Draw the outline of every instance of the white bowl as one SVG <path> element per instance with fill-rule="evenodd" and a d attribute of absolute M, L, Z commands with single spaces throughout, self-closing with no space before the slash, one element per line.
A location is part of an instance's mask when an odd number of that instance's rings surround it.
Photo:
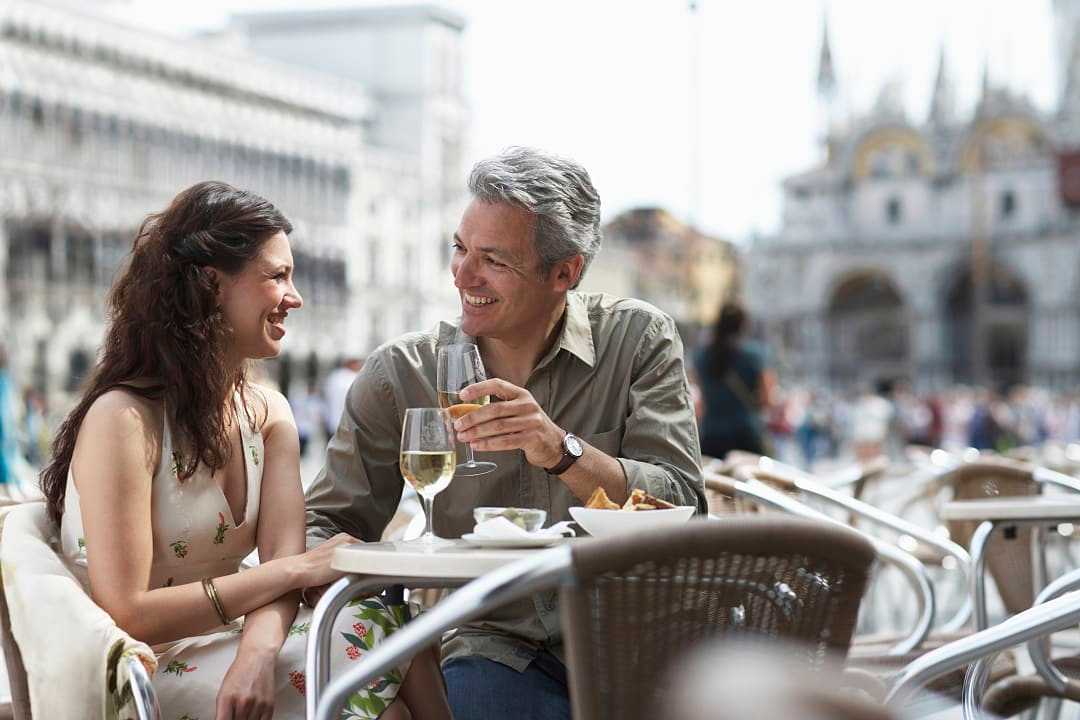
<path fill-rule="evenodd" d="M 595 509 L 578 506 L 569 508 L 570 515 L 586 532 L 595 537 L 604 537 L 622 533 L 636 532 L 646 529 L 680 524 L 685 522 L 695 513 L 695 506 L 681 506 L 676 508 L 641 511 L 630 511 Z"/>

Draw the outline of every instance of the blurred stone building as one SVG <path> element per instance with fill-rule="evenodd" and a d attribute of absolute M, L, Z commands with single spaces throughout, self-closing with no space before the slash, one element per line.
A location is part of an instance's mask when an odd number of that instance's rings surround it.
<path fill-rule="evenodd" d="M 836 77 L 826 28 L 818 78 L 825 158 L 821 165 L 785 180 L 782 226 L 777 236 L 758 239 L 747 254 L 747 297 L 786 380 L 845 387 L 883 377 L 907 378 L 925 390 L 960 382 L 999 386 L 1022 381 L 1059 388 L 1080 382 L 1080 36 L 1072 31 L 1061 36 L 1069 47 L 1058 53 L 1063 81 L 1059 101 L 1052 113 L 1039 112 L 1026 97 L 997 86 L 985 73 L 977 105 L 968 116 L 956 113 L 949 70 L 942 52 L 927 113 L 916 120 L 903 113 L 896 88 L 886 86 L 871 113 L 853 119 L 840 117 Z M 1080 1 L 1057 0 L 1058 22 L 1071 30 L 1079 27 Z"/>
<path fill-rule="evenodd" d="M 86 4 L 8 0 L 0 5 L 0 297 L 6 309 L 0 321 L 16 379 L 56 397 L 69 390 L 92 363 L 103 331 L 103 297 L 142 219 L 194 181 L 220 179 L 267 196 L 293 220 L 297 284 L 306 299 L 305 309 L 291 318 L 287 354 L 272 370 L 284 378 L 319 374 L 342 355 L 361 355 L 391 335 L 428 325 L 455 308 L 443 262 L 464 182 L 460 151 L 464 130 L 464 103 L 459 86 L 461 18 L 428 6 L 354 14 L 348 25 L 308 13 L 309 24 L 329 23 L 357 44 L 382 38 L 398 48 L 392 72 L 351 73 L 355 67 L 387 67 L 370 55 L 315 68 L 261 55 L 254 21 L 240 23 L 227 38 L 174 39 L 115 22 Z M 309 26 L 297 23 L 289 36 L 304 43 Z M 431 152 L 425 132 L 440 138 L 442 152 Z"/>
<path fill-rule="evenodd" d="M 698 330 L 712 322 L 723 302 L 733 296 L 738 289 L 738 263 L 736 251 L 731 243 L 703 234 L 660 208 L 638 208 L 621 213 L 603 227 L 603 246 L 581 285 L 585 289 L 643 299 L 668 312 L 679 324 L 685 341 L 693 343 Z"/>

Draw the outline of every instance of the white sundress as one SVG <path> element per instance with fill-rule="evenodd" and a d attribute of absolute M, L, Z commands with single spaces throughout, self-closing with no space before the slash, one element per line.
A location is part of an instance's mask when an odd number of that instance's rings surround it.
<path fill-rule="evenodd" d="M 239 422 L 247 477 L 247 506 L 242 520 L 237 524 L 223 492 L 207 467 L 201 464 L 194 475 L 181 483 L 177 478 L 178 454 L 173 447 L 169 421 L 163 427 L 161 460 L 153 480 L 151 518 L 154 545 L 150 588 L 161 588 L 236 573 L 242 560 L 255 549 L 264 454 L 263 435 L 244 421 Z M 242 618 L 204 634 L 153 647 L 160 663 L 153 682 L 162 710 L 162 720 L 213 720 L 220 683 L 235 657 L 242 629 Z M 379 598 L 353 601 L 336 619 L 331 648 L 331 673 L 356 660 L 405 623 L 408 615 L 404 607 L 384 604 Z M 311 611 L 302 605 L 277 658 L 274 718 L 305 718 L 305 652 Z M 69 470 L 61 534 L 63 552 L 74 573 L 89 593 L 86 548 L 78 492 Z M 376 719 L 395 697 L 408 669 L 407 663 L 352 695 L 340 717 Z M 246 417 L 238 402 L 237 417 Z"/>

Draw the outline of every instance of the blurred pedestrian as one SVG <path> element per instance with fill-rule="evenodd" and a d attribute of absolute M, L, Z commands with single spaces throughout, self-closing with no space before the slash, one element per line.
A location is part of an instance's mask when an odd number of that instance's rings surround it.
<path fill-rule="evenodd" d="M 852 410 L 851 427 L 853 447 L 856 459 L 863 463 L 881 456 L 898 457 L 900 450 L 899 424 L 896 407 L 893 401 L 893 383 L 886 379 L 879 379 L 874 384 L 872 391 L 868 390 L 860 396 Z"/>
<path fill-rule="evenodd" d="M 704 407 L 700 430 L 702 454 L 722 459 L 730 450 L 741 450 L 763 455 L 771 454 L 766 439 L 763 412 L 769 405 L 775 383 L 774 374 L 767 368 L 764 348 L 742 338 L 749 317 L 743 307 L 738 302 L 729 302 L 722 307 L 714 327 L 710 341 L 695 353 L 693 363 L 697 381 L 701 389 Z"/>
<path fill-rule="evenodd" d="M 829 409 L 824 397 L 818 391 L 810 391 L 806 397 L 800 420 L 795 431 L 796 438 L 802 455 L 802 460 L 805 468 L 811 470 L 818 457 L 829 452 L 829 441 L 828 436 L 831 431 L 830 424 Z"/>
<path fill-rule="evenodd" d="M 344 410 L 349 389 L 363 365 L 363 361 L 357 357 L 346 357 L 339 366 L 329 373 L 324 383 L 322 416 L 324 429 L 327 438 L 332 437 L 336 430 Z"/>
<path fill-rule="evenodd" d="M 0 485 L 9 486 L 18 482 L 16 474 L 18 447 L 17 439 L 18 431 L 15 410 L 15 392 L 9 370 L 7 353 L 5 348 L 0 347 Z"/>
<path fill-rule="evenodd" d="M 23 400 L 24 408 L 22 436 L 24 440 L 24 447 L 23 454 L 27 461 L 32 467 L 36 468 L 43 462 L 48 452 L 49 438 L 46 408 L 43 395 L 34 388 L 27 388 L 24 392 Z"/>
<path fill-rule="evenodd" d="M 296 424 L 299 438 L 300 456 L 305 458 L 307 448 L 319 425 L 322 415 L 323 401 L 314 382 L 303 385 L 296 383 L 288 398 Z"/>

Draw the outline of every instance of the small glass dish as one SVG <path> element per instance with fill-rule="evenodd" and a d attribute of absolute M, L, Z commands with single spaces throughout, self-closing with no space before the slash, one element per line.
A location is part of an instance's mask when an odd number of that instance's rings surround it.
<path fill-rule="evenodd" d="M 473 512 L 475 521 L 478 524 L 496 517 L 503 517 L 528 532 L 534 532 L 542 528 L 546 519 L 546 511 L 538 509 L 506 507 L 477 507 Z"/>

